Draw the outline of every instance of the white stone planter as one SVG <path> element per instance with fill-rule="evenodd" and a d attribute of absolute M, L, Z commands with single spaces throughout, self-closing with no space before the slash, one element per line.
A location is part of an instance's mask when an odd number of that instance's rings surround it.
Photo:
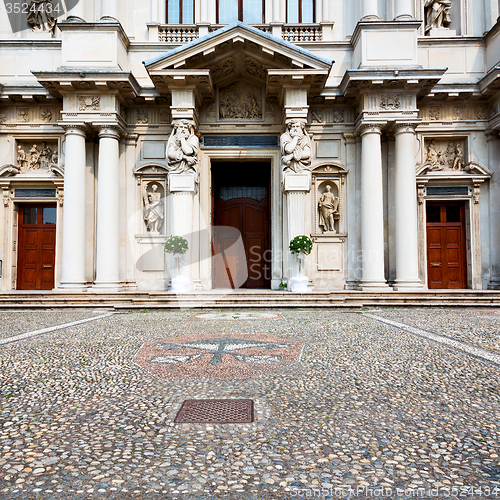
<path fill-rule="evenodd" d="M 291 278 L 290 281 L 290 286 L 291 292 L 298 293 L 307 293 L 308 291 L 308 277 L 303 275 L 298 275 L 296 276 Z"/>
<path fill-rule="evenodd" d="M 186 276 L 178 275 L 172 279 L 170 292 L 178 294 L 190 292 L 191 284 L 191 280 Z"/>

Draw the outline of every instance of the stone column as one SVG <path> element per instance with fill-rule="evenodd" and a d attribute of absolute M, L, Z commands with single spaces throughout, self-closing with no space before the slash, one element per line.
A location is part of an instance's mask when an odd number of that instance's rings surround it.
<path fill-rule="evenodd" d="M 489 168 L 495 172 L 489 181 L 489 200 L 490 224 L 489 228 L 490 234 L 490 252 L 491 272 L 489 288 L 495 290 L 500 290 L 500 196 L 500 180 L 498 177 L 500 162 L 500 138 L 497 130 L 491 130 L 486 132 L 487 138 L 488 150 Z"/>
<path fill-rule="evenodd" d="M 382 165 L 381 146 L 381 124 L 365 124 L 360 131 L 362 142 L 361 175 L 361 221 L 362 277 L 360 284 L 361 290 L 387 287 L 385 276 L 384 243 L 384 219 Z"/>
<path fill-rule="evenodd" d="M 63 125 L 66 130 L 65 142 L 66 158 L 64 182 L 63 240 L 62 245 L 62 271 L 60 288 L 76 288 L 81 289 L 86 287 L 87 282 L 85 274 L 86 242 L 86 195 L 85 191 L 86 179 L 86 138 L 85 125 Z"/>
<path fill-rule="evenodd" d="M 99 133 L 99 155 L 97 201 L 96 261 L 96 272 L 95 287 L 118 288 L 120 280 L 119 275 L 119 254 L 120 234 L 119 223 L 120 217 L 119 194 L 119 132 L 117 128 L 112 126 L 102 126 Z"/>
<path fill-rule="evenodd" d="M 395 16 L 394 20 L 408 20 L 414 18 L 412 11 L 412 0 L 395 0 Z"/>
<path fill-rule="evenodd" d="M 101 21 L 118 21 L 118 0 L 101 0 Z M 84 0 L 80 0 L 81 3 Z"/>
<path fill-rule="evenodd" d="M 380 20 L 378 13 L 378 0 L 362 0 L 362 17 L 361 21 L 373 21 Z"/>
<path fill-rule="evenodd" d="M 76 22 L 85 22 L 84 13 L 84 6 L 85 0 L 79 0 L 70 10 L 69 8 L 67 20 L 69 21 Z"/>
<path fill-rule="evenodd" d="M 416 146 L 415 125 L 410 123 L 398 123 L 395 128 L 395 203 L 396 277 L 394 285 L 394 290 L 402 290 L 421 289 L 423 286 L 419 277 L 418 246 L 418 224 L 415 162 Z"/>

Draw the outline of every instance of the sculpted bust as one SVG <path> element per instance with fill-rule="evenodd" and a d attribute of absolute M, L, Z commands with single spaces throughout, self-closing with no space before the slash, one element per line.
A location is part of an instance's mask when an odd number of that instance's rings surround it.
<path fill-rule="evenodd" d="M 197 173 L 198 154 L 199 146 L 199 140 L 195 133 L 194 121 L 185 119 L 173 121 L 173 130 L 168 141 L 167 146 L 168 169 L 170 173 Z"/>
<path fill-rule="evenodd" d="M 309 170 L 311 165 L 311 158 L 312 150 L 310 138 L 305 129 L 305 121 L 296 119 L 290 121 L 280 139 L 282 157 L 281 158 L 281 163 L 283 171 L 301 172 L 305 170 Z"/>

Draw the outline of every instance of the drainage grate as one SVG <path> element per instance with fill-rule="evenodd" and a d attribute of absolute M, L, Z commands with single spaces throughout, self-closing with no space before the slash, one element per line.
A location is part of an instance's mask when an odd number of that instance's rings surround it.
<path fill-rule="evenodd" d="M 253 400 L 248 400 L 225 399 L 227 400 L 188 400 L 184 401 L 174 421 L 176 423 L 213 423 L 217 424 L 230 423 L 249 423 L 253 422 Z"/>

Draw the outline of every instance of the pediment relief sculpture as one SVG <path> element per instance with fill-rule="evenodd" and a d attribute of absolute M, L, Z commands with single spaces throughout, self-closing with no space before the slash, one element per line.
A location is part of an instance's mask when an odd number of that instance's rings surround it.
<path fill-rule="evenodd" d="M 167 144 L 168 169 L 170 174 L 193 173 L 198 174 L 198 162 L 199 140 L 195 132 L 195 121 L 184 119 L 174 121 L 173 125 L 173 129 Z"/>
<path fill-rule="evenodd" d="M 452 5 L 452 0 L 425 0 L 425 19 L 426 17 L 425 35 L 430 34 L 432 29 L 448 28 L 452 22 L 450 12 Z"/>
<path fill-rule="evenodd" d="M 219 119 L 262 119 L 262 91 L 257 87 L 243 84 L 240 82 L 236 82 L 224 88 L 220 89 L 219 96 Z"/>
<path fill-rule="evenodd" d="M 280 141 L 282 157 L 281 158 L 281 165 L 284 172 L 294 172 L 298 173 L 305 170 L 309 171 L 311 167 L 311 157 L 312 151 L 311 140 L 305 128 L 305 120 L 296 119 L 288 121 L 285 132 L 281 136 Z"/>
<path fill-rule="evenodd" d="M 29 149 L 19 144 L 17 150 L 17 163 L 21 173 L 27 173 L 31 171 L 42 171 L 51 172 L 53 167 L 58 167 L 59 161 L 58 150 L 54 148 L 49 147 L 46 142 L 42 142 L 41 147 L 34 143 Z"/>

